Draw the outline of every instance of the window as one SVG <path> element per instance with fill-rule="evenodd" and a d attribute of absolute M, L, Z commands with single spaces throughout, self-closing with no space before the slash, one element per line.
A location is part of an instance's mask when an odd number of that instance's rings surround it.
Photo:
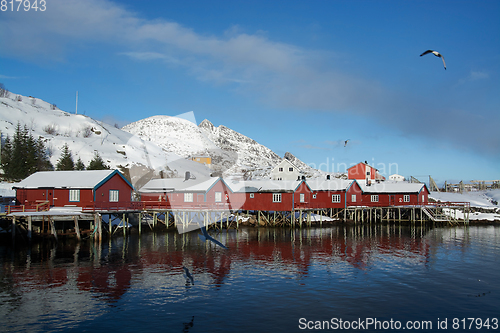
<path fill-rule="evenodd" d="M 426 196 L 422 195 L 422 201 L 420 201 L 424 203 L 425 201 L 425 197 Z"/>
<path fill-rule="evenodd" d="M 281 193 L 274 193 L 273 196 L 273 202 L 281 202 Z"/>
<path fill-rule="evenodd" d="M 250 198 L 254 198 L 254 193 L 250 193 Z"/>
<path fill-rule="evenodd" d="M 300 202 L 303 203 L 305 202 L 305 194 L 304 193 L 300 193 Z"/>
<path fill-rule="evenodd" d="M 110 190 L 109 193 L 109 202 L 118 202 L 119 200 L 119 191 L 117 190 Z"/>
<path fill-rule="evenodd" d="M 340 203 L 341 201 L 341 195 L 339 194 L 333 194 L 332 197 L 332 203 Z"/>
<path fill-rule="evenodd" d="M 354 202 L 356 202 L 356 196 L 354 193 L 351 197 L 351 201 Z"/>
<path fill-rule="evenodd" d="M 379 196 L 377 195 L 371 195 L 371 202 L 378 202 L 379 200 Z"/>
<path fill-rule="evenodd" d="M 80 200 L 80 190 L 70 190 L 69 193 L 69 201 L 72 202 L 79 202 Z"/>
<path fill-rule="evenodd" d="M 283 180 L 282 177 L 278 177 L 277 180 Z"/>
<path fill-rule="evenodd" d="M 279 167 L 278 171 L 281 172 L 283 172 L 283 167 Z"/>
<path fill-rule="evenodd" d="M 215 202 L 221 202 L 222 200 L 222 192 L 215 192 Z"/>
<path fill-rule="evenodd" d="M 184 193 L 184 202 L 193 202 L 193 193 Z"/>
<path fill-rule="evenodd" d="M 404 202 L 410 202 L 410 195 L 404 195 Z"/>
<path fill-rule="evenodd" d="M 293 167 L 289 167 L 289 172 L 293 172 Z"/>

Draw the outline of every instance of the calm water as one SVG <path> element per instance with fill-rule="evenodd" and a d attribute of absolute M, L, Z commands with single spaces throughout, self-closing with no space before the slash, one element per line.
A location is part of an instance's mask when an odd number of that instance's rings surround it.
<path fill-rule="evenodd" d="M 302 332 L 306 328 L 346 328 L 361 325 L 359 332 L 400 331 L 409 324 L 423 332 L 443 331 L 446 322 L 448 331 L 461 332 L 477 331 L 477 326 L 486 331 L 500 331 L 500 324 L 492 318 L 500 318 L 500 227 L 419 228 L 392 226 L 345 227 L 290 229 L 251 228 L 226 232 L 213 236 L 229 246 L 228 251 L 201 242 L 195 233 L 179 235 L 175 232 L 146 234 L 115 238 L 98 245 L 91 242 L 61 243 L 55 248 L 41 243 L 28 248 L 16 243 L 16 249 L 0 245 L 0 331 L 38 332 L 57 331 L 92 332 L 251 332 Z M 192 273 L 194 284 L 186 277 L 183 265 Z M 468 318 L 480 318 L 471 327 Z"/>

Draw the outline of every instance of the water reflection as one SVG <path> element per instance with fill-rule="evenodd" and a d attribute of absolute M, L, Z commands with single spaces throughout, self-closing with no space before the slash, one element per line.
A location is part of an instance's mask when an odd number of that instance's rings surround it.
<path fill-rule="evenodd" d="M 236 289 L 245 297 L 250 297 L 258 289 L 271 289 L 279 297 L 290 297 L 288 293 L 275 288 L 285 287 L 284 281 L 298 281 L 298 286 L 311 287 L 311 294 L 324 293 L 328 285 L 314 284 L 318 281 L 349 281 L 348 288 L 355 276 L 370 274 L 370 280 L 380 284 L 387 283 L 397 292 L 417 288 L 411 278 L 413 273 L 432 269 L 449 275 L 456 274 L 467 265 L 475 265 L 478 256 L 500 253 L 500 228 L 447 228 L 433 229 L 425 226 L 357 225 L 325 228 L 248 228 L 237 230 L 223 230 L 218 236 L 230 249 L 225 250 L 213 243 L 200 241 L 196 232 L 179 235 L 175 232 L 153 233 L 114 238 L 103 243 L 62 241 L 56 246 L 49 243 L 40 243 L 24 248 L 0 247 L 1 272 L 0 285 L 0 315 L 7 315 L 9 328 L 37 323 L 44 316 L 60 311 L 53 318 L 54 322 L 63 319 L 70 323 L 85 322 L 99 314 L 92 309 L 102 307 L 109 309 L 137 302 L 144 306 L 161 307 L 173 302 L 182 305 L 186 298 L 194 300 L 210 295 L 225 294 L 227 289 Z M 487 271 L 480 277 L 466 277 L 462 287 L 454 288 L 470 299 L 491 299 L 499 289 L 490 283 L 499 274 Z M 169 308 L 168 312 L 180 315 L 178 328 L 186 332 L 194 325 L 194 313 L 187 310 L 179 313 Z M 363 297 L 369 295 L 368 301 L 381 297 L 374 290 L 364 291 Z M 406 280 L 400 278 L 405 273 Z"/>
<path fill-rule="evenodd" d="M 429 242 L 424 239 L 430 229 L 423 227 L 371 226 L 361 225 L 353 227 L 345 227 L 294 229 L 257 228 L 223 231 L 221 236 L 232 249 L 226 252 L 216 245 L 199 241 L 196 233 L 186 234 L 167 233 L 159 234 L 153 233 L 125 238 L 116 238 L 100 244 L 91 242 L 77 243 L 68 242 L 55 245 L 41 243 L 18 251 L 9 250 L 3 257 L 3 282 L 12 281 L 10 289 L 25 292 L 50 288 L 59 288 L 74 280 L 79 291 L 91 292 L 92 296 L 109 303 L 115 303 L 130 289 L 133 277 L 148 272 L 175 275 L 184 273 L 194 286 L 193 274 L 199 274 L 209 278 L 212 285 L 220 288 L 231 272 L 233 262 L 250 262 L 255 265 L 278 267 L 281 271 L 292 272 L 300 276 L 307 276 L 312 263 L 344 262 L 359 270 L 369 269 L 373 258 L 385 255 L 402 258 L 427 265 L 431 251 Z M 466 236 L 459 244 L 462 246 L 468 242 Z M 192 268 L 187 271 L 185 264 Z"/>

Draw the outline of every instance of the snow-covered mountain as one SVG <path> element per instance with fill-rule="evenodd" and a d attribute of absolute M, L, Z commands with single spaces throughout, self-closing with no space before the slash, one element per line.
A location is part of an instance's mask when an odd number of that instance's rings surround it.
<path fill-rule="evenodd" d="M 56 165 L 61 153 L 61 148 L 67 142 L 75 162 L 79 157 L 87 166 L 97 151 L 104 161 L 112 168 L 117 168 L 129 173 L 134 186 L 140 187 L 152 177 L 159 177 L 160 173 L 166 177 L 183 176 L 186 171 L 190 171 L 192 175 L 210 176 L 211 170 L 205 166 L 195 162 L 187 160 L 173 152 L 165 151 L 152 142 L 140 139 L 139 137 L 108 124 L 93 119 L 84 115 L 74 114 L 62 111 L 53 105 L 37 98 L 23 96 L 10 93 L 8 97 L 0 97 L 0 128 L 2 143 L 7 136 L 13 137 L 18 123 L 24 128 L 25 124 L 35 139 L 42 136 L 48 149 L 52 164 Z"/>
<path fill-rule="evenodd" d="M 153 116 L 127 125 L 122 129 L 147 141 L 153 142 L 164 149 L 175 153 L 186 158 L 199 155 L 210 156 L 212 160 L 212 170 L 218 174 L 222 174 L 226 177 L 253 178 L 267 177 L 271 169 L 281 161 L 280 157 L 268 148 L 241 134 L 222 125 L 216 127 L 209 121 L 205 119 L 197 127 L 195 123 L 182 118 L 166 116 Z"/>

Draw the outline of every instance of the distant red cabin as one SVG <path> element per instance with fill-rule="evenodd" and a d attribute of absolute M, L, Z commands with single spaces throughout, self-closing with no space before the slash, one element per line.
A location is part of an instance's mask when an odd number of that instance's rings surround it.
<path fill-rule="evenodd" d="M 357 205 L 383 207 L 394 206 L 424 205 L 428 203 L 428 199 L 429 191 L 426 185 L 422 183 L 390 182 L 384 182 L 368 185 L 362 182 L 358 184 L 362 192 L 360 201 Z"/>
<path fill-rule="evenodd" d="M 373 181 L 380 180 L 385 180 L 385 178 L 379 174 L 377 169 L 371 166 L 365 162 L 361 162 L 347 169 L 348 173 L 348 179 L 353 180 L 364 180 L 368 183 L 372 183 Z"/>

